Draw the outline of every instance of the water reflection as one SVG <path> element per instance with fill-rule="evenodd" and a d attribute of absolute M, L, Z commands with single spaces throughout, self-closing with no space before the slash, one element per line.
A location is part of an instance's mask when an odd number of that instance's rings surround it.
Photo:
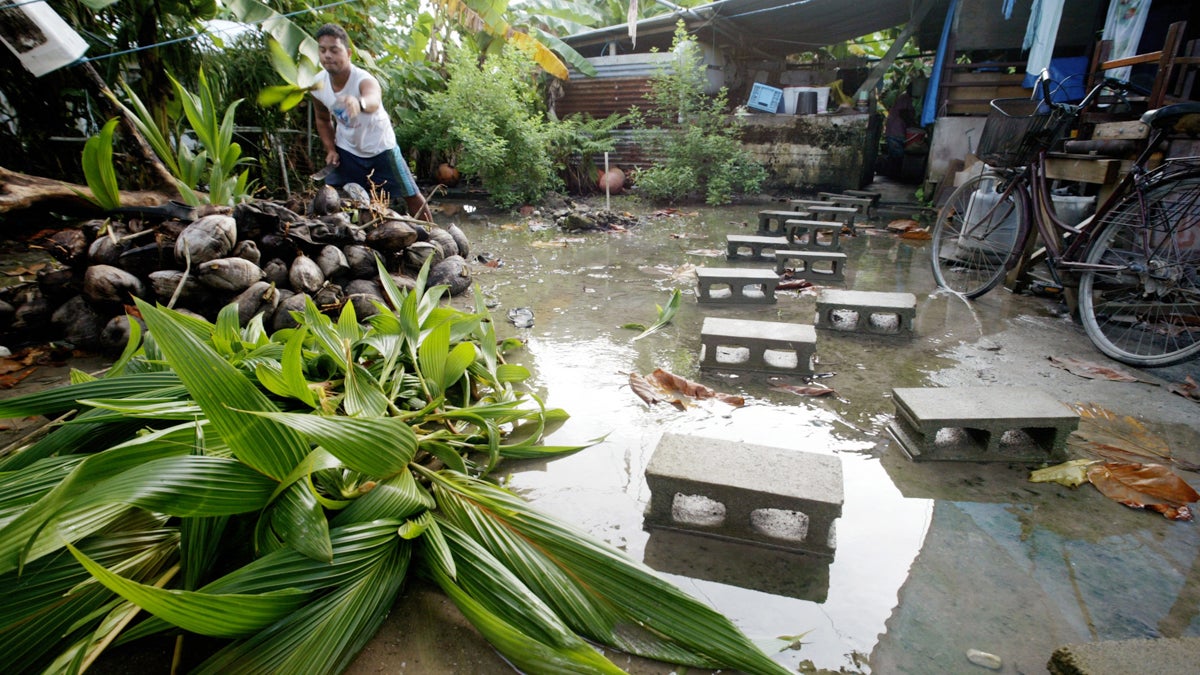
<path fill-rule="evenodd" d="M 1071 324 L 1036 301 L 998 291 L 971 303 L 933 289 L 924 243 L 869 232 L 844 241 L 850 259 L 845 289 L 914 292 L 918 304 L 914 338 L 818 334 L 816 369 L 838 396 L 812 399 L 773 389 L 765 376 L 699 372 L 699 329 L 705 315 L 812 324 L 815 312 L 815 292 L 783 292 L 774 306 L 697 306 L 688 272 L 693 265 L 729 266 L 705 251 L 724 251 L 724 236 L 755 222 L 759 206 L 705 211 L 692 217 L 661 219 L 630 233 L 573 235 L 566 244 L 562 234 L 466 226 L 475 250 L 499 255 L 505 265 L 478 273 L 479 286 L 498 301 L 497 316 L 509 307 L 531 307 L 537 320 L 531 329 L 499 324 L 500 337 L 522 336 L 528 343 L 513 359 L 534 371 L 533 385 L 551 406 L 564 408 L 573 417 L 548 440 L 555 445 L 605 440 L 570 457 L 512 466 L 508 484 L 540 507 L 620 547 L 728 615 L 753 638 L 805 635 L 801 646 L 776 657 L 792 668 L 807 660 L 826 669 L 866 670 L 866 654 L 876 672 L 958 672 L 970 667 L 962 656 L 969 647 L 997 653 L 1020 672 L 1040 672 L 1057 645 L 1095 638 L 1199 634 L 1200 578 L 1196 528 L 1162 523 L 1102 501 L 1095 494 L 1027 483 L 1023 467 L 983 465 L 916 465 L 904 459 L 883 432 L 892 417 L 891 388 L 956 384 L 944 375 L 952 371 L 972 384 L 1010 380 L 1009 331 L 1072 331 Z M 643 513 L 650 499 L 644 473 L 661 435 L 668 432 L 838 456 L 842 459 L 845 497 L 833 560 L 791 559 L 769 553 L 751 557 L 720 542 L 643 528 Z M 716 404 L 679 411 L 667 406 L 647 407 L 628 387 L 629 373 L 647 374 L 659 367 L 748 400 L 742 409 Z M 680 313 L 668 328 L 635 343 L 627 322 L 649 324 L 674 287 L 686 295 Z"/>

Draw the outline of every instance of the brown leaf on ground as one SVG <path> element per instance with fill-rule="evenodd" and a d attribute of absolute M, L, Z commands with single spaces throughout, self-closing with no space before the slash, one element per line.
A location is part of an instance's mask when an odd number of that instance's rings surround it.
<path fill-rule="evenodd" d="M 801 290 L 814 287 L 813 283 L 804 279 L 788 279 L 778 283 L 776 289 L 778 291 L 797 290 Z"/>
<path fill-rule="evenodd" d="M 1121 382 L 1141 382 L 1152 384 L 1133 375 L 1128 372 L 1118 368 L 1072 358 L 1059 358 L 1051 356 L 1047 358 L 1051 364 L 1081 377 L 1089 379 L 1104 379 Z"/>
<path fill-rule="evenodd" d="M 1088 456 L 1109 461 L 1140 463 L 1145 461 L 1170 463 L 1181 469 L 1192 471 L 1200 470 L 1200 466 L 1173 458 L 1171 449 L 1166 441 L 1146 428 L 1140 421 L 1130 416 L 1122 416 L 1094 403 L 1068 405 L 1081 416 L 1079 426 L 1068 439 L 1068 444 Z"/>
<path fill-rule="evenodd" d="M 721 257 L 726 255 L 726 251 L 715 249 L 695 249 L 686 251 L 686 255 L 693 255 L 707 257 Z"/>
<path fill-rule="evenodd" d="M 636 394 L 643 400 L 652 405 L 659 402 L 667 402 L 683 410 L 693 400 L 714 399 L 735 407 L 740 407 L 746 404 L 743 397 L 717 392 L 706 386 L 686 379 L 659 368 L 646 377 L 635 374 L 630 374 L 630 382 Z M 642 381 L 635 384 L 635 378 Z"/>
<path fill-rule="evenodd" d="M 12 277 L 35 274 L 43 269 L 47 268 L 47 263 L 35 263 L 27 266 L 23 266 L 10 270 L 3 271 L 5 275 Z"/>
<path fill-rule="evenodd" d="M 1192 514 L 1188 503 L 1200 501 L 1200 494 L 1166 466 L 1159 464 L 1122 463 L 1103 463 L 1088 467 L 1088 477 L 1101 493 L 1113 500 L 1133 508 L 1142 508 L 1160 513 L 1171 520 L 1192 520 Z"/>
<path fill-rule="evenodd" d="M 817 397 L 832 395 L 836 396 L 836 391 L 827 387 L 816 385 L 785 385 L 777 384 L 770 387 L 775 390 L 791 393 L 802 396 Z"/>
<path fill-rule="evenodd" d="M 916 220 L 910 219 L 898 219 L 889 222 L 886 227 L 888 230 L 896 232 L 906 232 L 920 228 L 919 224 Z"/>
<path fill-rule="evenodd" d="M 642 375 L 635 373 L 630 373 L 629 378 L 630 387 L 639 398 L 651 406 L 664 402 L 669 402 L 676 407 L 680 409 L 684 409 L 684 405 L 679 400 L 669 401 L 659 396 L 656 390 L 655 385 Z"/>
<path fill-rule="evenodd" d="M 1167 390 L 1170 392 L 1191 400 L 1200 401 L 1200 385 L 1190 375 L 1186 375 L 1184 383 L 1172 383 L 1167 386 Z"/>
<path fill-rule="evenodd" d="M 927 229 L 919 228 L 920 229 L 907 230 L 900 235 L 900 239 L 913 240 L 930 240 L 932 237 L 930 233 Z"/>
<path fill-rule="evenodd" d="M 7 389 L 11 389 L 17 386 L 21 381 L 30 376 L 33 372 L 37 370 L 36 366 L 27 369 L 15 375 L 0 375 L 0 388 Z"/>

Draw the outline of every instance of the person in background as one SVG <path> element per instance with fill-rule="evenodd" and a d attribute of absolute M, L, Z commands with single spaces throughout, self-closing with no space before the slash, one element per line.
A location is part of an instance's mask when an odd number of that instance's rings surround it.
<path fill-rule="evenodd" d="M 382 89 L 376 78 L 364 70 L 350 63 L 351 51 L 348 35 L 340 25 L 328 23 L 321 26 L 316 34 L 323 71 L 311 95 L 314 99 L 316 128 L 325 152 L 326 165 L 334 168 L 323 178 L 326 185 L 337 187 L 350 183 L 378 187 L 394 202 L 403 197 L 410 215 L 432 221 L 431 213 L 397 144 L 395 133 L 382 101 Z"/>
<path fill-rule="evenodd" d="M 906 137 L 908 127 L 914 125 L 916 121 L 915 110 L 913 104 L 910 85 L 898 95 L 889 109 L 886 120 L 884 132 L 890 171 L 893 175 L 899 175 L 902 168 L 905 151 Z"/>

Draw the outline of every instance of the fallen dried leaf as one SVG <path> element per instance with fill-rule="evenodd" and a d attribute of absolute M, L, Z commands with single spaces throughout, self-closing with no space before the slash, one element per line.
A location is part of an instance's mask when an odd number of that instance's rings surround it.
<path fill-rule="evenodd" d="M 37 370 L 36 366 L 27 369 L 17 375 L 6 375 L 0 376 L 0 388 L 9 389 L 13 388 L 18 385 L 21 381 L 28 377 Z"/>
<path fill-rule="evenodd" d="M 1091 466 L 1088 470 L 1088 478 L 1101 493 L 1113 500 L 1133 508 L 1142 508 L 1160 513 L 1171 520 L 1192 520 L 1192 514 L 1188 503 L 1200 501 L 1200 494 L 1166 466 L 1158 464 L 1118 463 L 1103 463 Z"/>
<path fill-rule="evenodd" d="M 693 400 L 714 399 L 735 407 L 740 407 L 745 404 L 744 397 L 717 392 L 706 386 L 658 368 L 648 376 L 630 374 L 630 384 L 638 396 L 651 405 L 661 402 L 668 402 L 680 409 L 684 409 Z"/>
<path fill-rule="evenodd" d="M 537 248 L 564 248 L 567 246 L 567 242 L 560 240 L 554 240 L 552 241 L 535 241 L 531 243 L 531 246 Z"/>
<path fill-rule="evenodd" d="M 914 229 L 903 232 L 900 236 L 901 239 L 912 240 L 929 240 L 933 237 L 927 229 Z"/>
<path fill-rule="evenodd" d="M 792 279 L 788 280 L 782 281 L 777 284 L 776 290 L 780 291 L 793 290 L 800 290 L 814 287 L 814 284 L 804 279 Z"/>
<path fill-rule="evenodd" d="M 1090 466 L 1097 463 L 1097 460 L 1085 459 L 1076 459 L 1061 464 L 1032 471 L 1029 480 L 1036 483 L 1049 482 L 1054 482 L 1073 488 L 1089 481 L 1087 471 Z"/>
<path fill-rule="evenodd" d="M 886 227 L 889 230 L 896 232 L 906 232 L 920 227 L 919 223 L 915 220 L 911 219 L 898 219 L 889 222 Z"/>
<path fill-rule="evenodd" d="M 1153 384 L 1140 379 L 1126 371 L 1118 368 L 1080 360 L 1072 358 L 1059 358 L 1051 356 L 1047 359 L 1055 366 L 1082 377 L 1089 379 L 1104 379 L 1122 382 L 1144 382 Z"/>
<path fill-rule="evenodd" d="M 1190 375 L 1186 375 L 1184 383 L 1172 383 L 1167 386 L 1167 390 L 1172 393 L 1182 396 L 1191 400 L 1200 400 L 1200 385 Z"/>
<path fill-rule="evenodd" d="M 719 257 L 727 255 L 725 251 L 714 249 L 692 249 L 694 250 L 687 251 L 686 254 L 708 257 Z"/>
<path fill-rule="evenodd" d="M 816 385 L 789 385 L 777 384 L 770 387 L 773 389 L 803 396 L 818 397 L 830 395 L 836 396 L 836 391 L 827 387 Z"/>
<path fill-rule="evenodd" d="M 1068 439 L 1068 444 L 1087 455 L 1109 461 L 1138 463 L 1148 460 L 1155 462 L 1166 461 L 1182 469 L 1192 471 L 1200 470 L 1200 466 L 1173 458 L 1171 449 L 1167 442 L 1149 430 L 1138 420 L 1130 416 L 1122 416 L 1093 403 L 1085 404 L 1076 403 L 1069 406 L 1080 415 L 1080 425 Z"/>
<path fill-rule="evenodd" d="M 517 223 L 505 223 L 500 226 L 500 230 L 513 231 L 526 229 L 524 225 Z"/>

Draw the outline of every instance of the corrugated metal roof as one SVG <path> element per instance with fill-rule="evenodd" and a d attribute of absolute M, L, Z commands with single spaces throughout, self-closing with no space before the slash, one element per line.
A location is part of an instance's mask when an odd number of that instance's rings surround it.
<path fill-rule="evenodd" d="M 706 41 L 766 56 L 777 57 L 830 45 L 907 23 L 920 0 L 719 0 L 701 6 L 639 21 L 637 25 L 637 50 L 643 51 L 651 47 L 669 50 L 676 21 L 682 19 L 691 33 L 704 33 Z M 622 24 L 569 36 L 563 40 L 586 56 L 594 55 L 610 43 L 618 44 L 620 51 L 633 51 L 627 25 Z M 935 4 L 923 23 L 923 30 L 940 31 L 950 0 L 934 0 Z"/>

